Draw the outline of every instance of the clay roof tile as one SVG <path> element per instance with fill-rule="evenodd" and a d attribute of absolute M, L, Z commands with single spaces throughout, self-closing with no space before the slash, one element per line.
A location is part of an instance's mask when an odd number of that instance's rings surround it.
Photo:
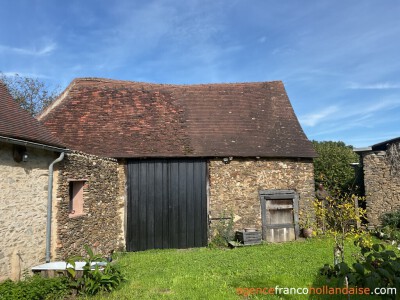
<path fill-rule="evenodd" d="M 48 129 L 36 119 L 18 105 L 12 98 L 5 84 L 0 81 L 0 135 L 9 138 L 21 139 L 21 140 L 39 143 L 52 146 L 63 147 L 62 142 L 52 135 Z"/>
<path fill-rule="evenodd" d="M 262 157 L 315 157 L 314 149 L 304 133 L 296 117 L 282 82 L 278 81 L 268 82 L 179 85 L 144 83 L 95 78 L 83 78 L 74 80 L 59 99 L 38 118 L 70 148 L 101 156 L 116 157 L 212 157 L 219 156 Z"/>

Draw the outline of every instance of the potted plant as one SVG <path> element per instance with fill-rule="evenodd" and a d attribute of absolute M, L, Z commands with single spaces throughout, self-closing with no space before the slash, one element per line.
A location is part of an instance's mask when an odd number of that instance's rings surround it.
<path fill-rule="evenodd" d="M 302 230 L 303 237 L 307 238 L 311 238 L 313 234 L 313 224 L 314 226 L 313 217 L 312 215 L 308 210 L 303 217 L 301 212 L 300 215 L 300 220 L 299 225 L 301 226 Z"/>

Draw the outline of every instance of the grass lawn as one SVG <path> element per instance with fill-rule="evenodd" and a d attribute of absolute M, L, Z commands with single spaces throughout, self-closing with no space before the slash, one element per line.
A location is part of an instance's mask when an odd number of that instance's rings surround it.
<path fill-rule="evenodd" d="M 90 298 L 99 299 L 242 299 L 249 299 L 237 293 L 237 288 L 293 287 L 298 288 L 322 286 L 327 283 L 318 278 L 318 270 L 326 263 L 332 263 L 333 251 L 333 240 L 324 238 L 320 239 L 314 239 L 278 244 L 269 244 L 237 248 L 232 250 L 202 248 L 183 250 L 152 250 L 141 252 L 122 254 L 118 261 L 122 267 L 128 280 L 115 292 Z M 346 299 L 345 296 L 336 297 L 326 296 L 292 295 L 260 295 L 250 295 L 250 299 Z M 357 248 L 349 242 L 346 250 L 347 260 L 352 261 L 351 252 L 356 252 Z M 351 299 L 375 299 L 369 296 L 361 298 L 351 297 Z"/>

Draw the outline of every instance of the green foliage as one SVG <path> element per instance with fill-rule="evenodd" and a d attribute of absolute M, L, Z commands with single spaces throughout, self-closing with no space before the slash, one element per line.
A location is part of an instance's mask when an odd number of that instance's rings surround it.
<path fill-rule="evenodd" d="M 38 114 L 56 99 L 60 93 L 58 88 L 52 90 L 42 81 L 37 78 L 33 78 L 19 75 L 15 73 L 15 76 L 8 76 L 0 72 L 0 81 L 4 82 L 8 88 L 11 95 L 14 99 L 23 109 L 27 110 L 30 114 L 34 116 Z"/>
<path fill-rule="evenodd" d="M 393 245 L 396 244 L 397 244 L 399 248 L 400 244 L 400 230 L 396 227 L 394 227 L 386 225 L 386 226 L 379 228 L 376 231 L 376 236 L 380 239 L 386 240 L 387 241 Z"/>
<path fill-rule="evenodd" d="M 38 275 L 27 277 L 25 280 L 14 282 L 10 280 L 5 281 L 0 283 L 0 299 L 5 300 L 23 299 L 27 300 L 52 299 L 63 299 L 69 292 L 68 279 L 60 277 L 54 278 L 44 278 Z"/>
<path fill-rule="evenodd" d="M 88 255 L 87 257 L 77 256 L 68 259 L 67 261 L 72 267 L 66 268 L 70 279 L 70 286 L 81 294 L 94 295 L 101 291 L 110 292 L 116 289 L 125 279 L 120 270 L 113 264 L 109 263 L 99 255 L 94 254 L 92 250 L 86 244 L 84 247 Z M 75 269 L 75 265 L 77 261 L 84 261 L 85 265 L 83 268 L 83 275 L 79 274 Z"/>
<path fill-rule="evenodd" d="M 226 213 L 223 213 L 219 219 L 217 221 L 214 228 L 214 234 L 211 241 L 210 246 L 211 247 L 224 247 L 228 246 L 228 243 L 234 239 L 234 232 L 233 228 L 234 226 L 233 213 L 230 214 L 230 217 L 226 217 Z"/>
<path fill-rule="evenodd" d="M 333 267 L 326 264 L 321 270 L 321 274 L 329 278 L 335 277 L 339 279 L 338 283 L 344 284 L 347 278 L 349 286 L 369 288 L 372 292 L 376 288 L 395 288 L 398 292 L 400 289 L 400 258 L 396 252 L 386 249 L 384 245 L 380 244 L 375 244 L 371 247 L 361 247 L 360 255 L 357 261 L 351 265 L 344 262 L 342 262 Z M 396 299 L 396 295 L 394 294 L 381 295 L 381 299 Z"/>
<path fill-rule="evenodd" d="M 392 228 L 393 229 L 400 229 L 400 210 L 396 211 L 383 214 L 381 217 L 381 221 L 383 226 L 388 226 Z"/>
<path fill-rule="evenodd" d="M 342 193 L 353 191 L 355 191 L 355 173 L 353 168 L 350 164 L 359 161 L 358 155 L 353 152 L 353 147 L 349 146 L 342 142 L 324 141 L 321 142 L 313 141 L 313 145 L 318 155 L 318 156 L 314 161 L 314 169 L 315 181 L 318 182 L 323 183 L 326 189 L 330 192 L 340 191 Z"/>
<path fill-rule="evenodd" d="M 316 224 L 314 216 L 308 209 L 306 212 L 300 211 L 299 214 L 299 225 L 301 229 L 314 229 L 316 226 Z"/>
<path fill-rule="evenodd" d="M 76 256 L 71 258 L 66 262 L 72 266 L 67 268 L 67 277 L 46 278 L 36 275 L 29 277 L 22 281 L 15 282 L 8 280 L 0 283 L 0 300 L 26 299 L 39 300 L 62 299 L 71 294 L 71 289 L 83 295 L 94 295 L 100 292 L 110 292 L 116 289 L 125 278 L 119 269 L 115 264 L 109 263 L 99 255 L 94 254 L 89 247 L 85 245 L 85 249 L 87 253 L 87 257 Z M 76 271 L 75 268 L 76 261 L 84 261 L 85 265 L 82 272 Z"/>
<path fill-rule="evenodd" d="M 333 237 L 335 242 L 334 249 L 334 258 L 335 264 L 345 260 L 345 240 L 362 240 L 362 244 L 371 245 L 369 235 L 364 232 L 359 228 L 357 228 L 357 224 L 360 224 L 366 214 L 366 210 L 361 208 L 357 208 L 356 203 L 359 198 L 354 195 L 343 194 L 343 196 L 327 197 L 324 201 L 320 201 L 317 199 L 313 202 L 320 233 L 323 233 Z"/>
<path fill-rule="evenodd" d="M 381 239 L 383 239 L 393 244 L 393 245 L 396 244 L 399 248 L 400 246 L 400 212 L 399 210 L 397 211 L 391 212 L 383 214 L 380 219 L 383 226 L 377 229 L 376 232 L 376 236 Z"/>

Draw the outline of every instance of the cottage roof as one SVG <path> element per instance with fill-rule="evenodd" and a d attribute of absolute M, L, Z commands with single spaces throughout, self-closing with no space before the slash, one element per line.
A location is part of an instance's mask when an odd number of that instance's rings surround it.
<path fill-rule="evenodd" d="M 69 148 L 101 156 L 118 157 L 211 157 L 219 156 L 252 157 L 314 157 L 315 153 L 312 145 L 304 133 L 296 117 L 285 90 L 283 83 L 279 81 L 269 82 L 187 85 L 156 84 L 93 78 L 81 78 L 74 80 L 60 97 L 39 118 L 51 132 L 57 135 Z"/>
<path fill-rule="evenodd" d="M 388 146 L 389 145 L 397 142 L 400 141 L 400 137 L 397 137 L 395 138 L 378 143 L 371 146 L 372 150 L 375 151 L 382 150 L 386 150 Z"/>
<path fill-rule="evenodd" d="M 397 137 L 395 138 L 381 142 L 378 143 L 368 147 L 359 148 L 355 148 L 354 151 L 362 153 L 363 152 L 376 151 L 386 151 L 389 145 L 396 143 L 400 141 L 400 137 Z"/>
<path fill-rule="evenodd" d="M 16 139 L 53 146 L 62 147 L 62 142 L 52 135 L 49 130 L 16 103 L 11 96 L 5 84 L 0 81 L 0 136 L 8 138 Z"/>

